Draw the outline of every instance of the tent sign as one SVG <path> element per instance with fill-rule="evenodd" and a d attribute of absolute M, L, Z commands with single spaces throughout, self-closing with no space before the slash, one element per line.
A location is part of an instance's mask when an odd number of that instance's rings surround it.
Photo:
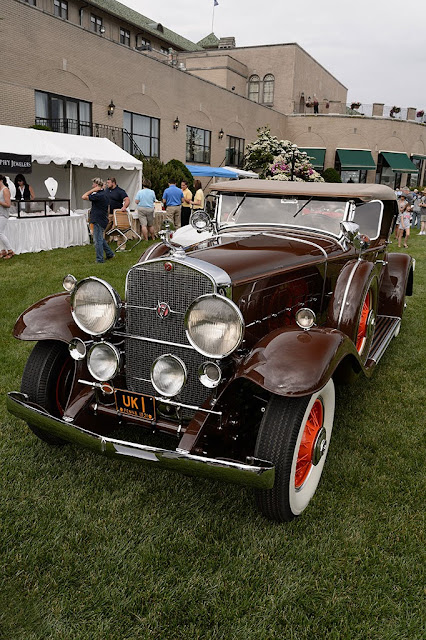
<path fill-rule="evenodd" d="M 0 172 L 5 173 L 9 172 L 13 174 L 17 174 L 20 173 L 24 174 L 32 172 L 32 159 L 31 155 L 21 155 L 5 153 L 0 153 Z"/>

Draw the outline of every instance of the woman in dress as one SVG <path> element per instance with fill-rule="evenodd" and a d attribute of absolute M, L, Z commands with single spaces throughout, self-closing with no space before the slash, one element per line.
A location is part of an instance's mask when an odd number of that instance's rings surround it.
<path fill-rule="evenodd" d="M 7 237 L 4 232 L 10 213 L 10 191 L 7 185 L 7 178 L 0 174 L 0 258 L 5 259 L 10 259 L 15 255 Z"/>
<path fill-rule="evenodd" d="M 408 204 L 405 208 L 400 214 L 400 218 L 398 230 L 398 247 L 401 247 L 401 242 L 403 238 L 404 232 L 405 231 L 404 247 L 408 248 L 407 240 L 410 234 L 411 222 L 412 211 L 411 210 L 411 205 Z"/>

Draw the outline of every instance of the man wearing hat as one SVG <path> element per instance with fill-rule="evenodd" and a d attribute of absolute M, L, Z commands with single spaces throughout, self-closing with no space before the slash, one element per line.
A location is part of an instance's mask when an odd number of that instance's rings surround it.
<path fill-rule="evenodd" d="M 420 211 L 421 229 L 419 235 L 426 235 L 426 190 L 425 188 L 422 192 L 422 196 L 420 200 Z"/>

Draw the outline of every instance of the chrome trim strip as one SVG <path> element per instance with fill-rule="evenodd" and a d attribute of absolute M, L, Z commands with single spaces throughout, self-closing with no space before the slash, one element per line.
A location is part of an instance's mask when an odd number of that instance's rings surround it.
<path fill-rule="evenodd" d="M 256 488 L 269 489 L 274 486 L 275 468 L 271 462 L 257 460 L 252 460 L 253 464 L 204 457 L 191 454 L 183 450 L 168 450 L 105 437 L 64 421 L 49 414 L 39 407 L 33 406 L 27 402 L 25 394 L 17 392 L 10 392 L 7 397 L 7 408 L 10 413 L 34 426 L 63 439 L 109 457 L 125 457 L 147 463 L 155 463 L 158 467 L 181 472 L 187 474 L 212 478 Z"/>
<path fill-rule="evenodd" d="M 139 309 L 153 311 L 157 311 L 157 307 L 155 308 L 136 305 L 132 305 L 125 303 L 125 309 Z M 170 313 L 172 313 L 176 315 L 185 315 L 185 313 L 176 311 L 170 308 Z"/>
<path fill-rule="evenodd" d="M 351 285 L 356 270 L 358 266 L 358 262 L 357 261 L 354 265 L 348 280 L 343 297 L 342 302 L 339 313 L 337 328 L 340 329 L 340 326 L 345 306 L 349 292 L 349 289 Z"/>
<path fill-rule="evenodd" d="M 146 337 L 137 336 L 129 334 L 122 332 L 113 331 L 111 335 L 143 341 L 152 342 L 172 346 L 186 348 L 191 350 L 195 350 L 191 345 L 187 345 L 178 343 L 169 342 L 164 340 L 160 340 Z"/>

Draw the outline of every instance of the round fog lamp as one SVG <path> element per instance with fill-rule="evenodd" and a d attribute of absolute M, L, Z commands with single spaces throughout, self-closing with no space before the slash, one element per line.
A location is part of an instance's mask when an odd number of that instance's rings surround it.
<path fill-rule="evenodd" d="M 221 371 L 218 365 L 212 362 L 204 362 L 199 369 L 199 377 L 200 381 L 205 387 L 209 388 L 213 388 L 217 387 L 221 379 Z"/>
<path fill-rule="evenodd" d="M 172 397 L 179 394 L 186 382 L 187 376 L 186 366 L 182 360 L 176 356 L 170 354 L 166 354 L 159 357 L 153 364 L 151 370 L 151 382 L 156 391 L 163 396 L 168 397 Z"/>
<path fill-rule="evenodd" d="M 73 338 L 70 342 L 68 347 L 70 355 L 74 360 L 78 361 L 83 359 L 86 355 L 86 345 L 82 340 L 78 338 Z"/>
<path fill-rule="evenodd" d="M 120 354 L 117 348 L 114 345 L 104 342 L 93 344 L 89 352 L 87 363 L 90 374 L 97 380 L 104 382 L 115 377 L 119 370 L 120 360 Z"/>
<path fill-rule="evenodd" d="M 312 309 L 304 308 L 297 311 L 295 315 L 296 322 L 299 327 L 305 330 L 309 329 L 315 324 L 316 316 Z"/>

